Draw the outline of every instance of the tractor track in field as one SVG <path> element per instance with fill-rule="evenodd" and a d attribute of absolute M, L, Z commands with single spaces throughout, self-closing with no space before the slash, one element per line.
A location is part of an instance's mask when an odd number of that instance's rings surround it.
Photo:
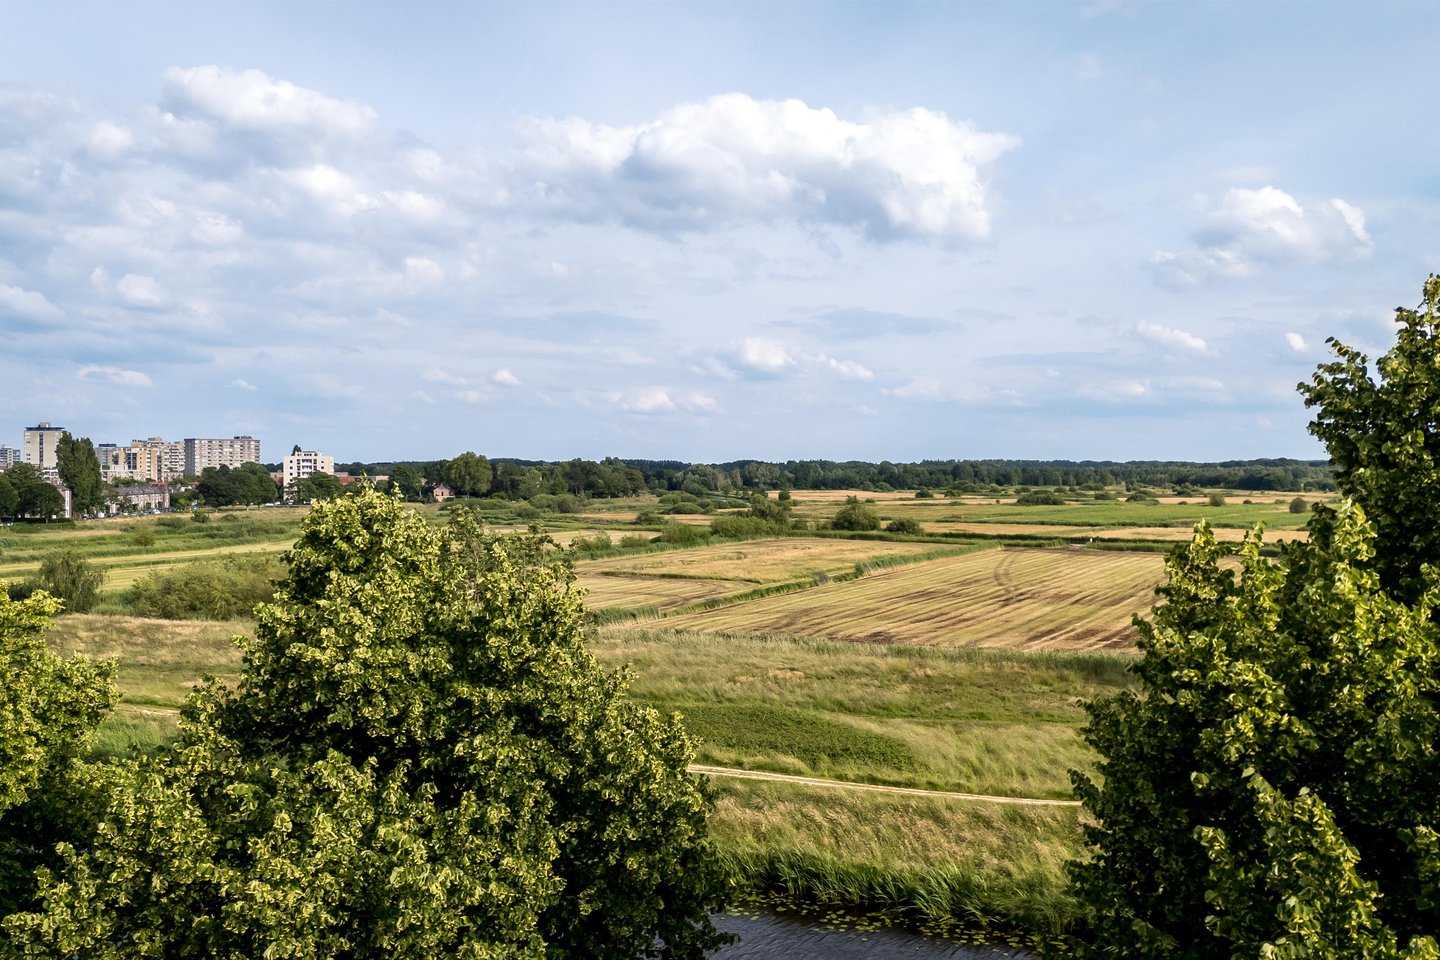
<path fill-rule="evenodd" d="M 847 789 L 906 796 L 915 796 L 1029 806 L 1060 806 L 1079 807 L 1080 801 L 977 794 L 884 785 L 782 774 L 763 771 L 723 767 L 692 763 L 688 768 L 689 772 L 702 775 L 785 783 L 832 789 Z"/>

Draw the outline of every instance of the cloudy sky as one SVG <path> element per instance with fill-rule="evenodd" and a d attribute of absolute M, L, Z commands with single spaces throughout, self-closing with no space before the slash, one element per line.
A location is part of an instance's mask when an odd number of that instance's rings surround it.
<path fill-rule="evenodd" d="M 1440 5 L 1084 3 L 85 4 L 4 2 L 0 14 L 0 443 L 18 444 L 23 425 L 49 419 L 99 441 L 254 433 L 271 460 L 297 442 L 348 460 L 452 456 L 729 458 L 1223 458 L 1320 455 L 1293 387 L 1324 358 L 1326 336 L 1382 351 L 1396 305 L 1414 305 L 1427 272 L 1440 270 L 1440 134 L 1436 134 Z"/>

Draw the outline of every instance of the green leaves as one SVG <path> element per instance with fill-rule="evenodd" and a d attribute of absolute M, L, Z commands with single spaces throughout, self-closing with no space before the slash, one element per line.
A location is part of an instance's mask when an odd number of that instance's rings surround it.
<path fill-rule="evenodd" d="M 1228 958 L 1232 957 L 1425 957 L 1440 923 L 1434 889 L 1416 881 L 1440 876 L 1432 830 L 1440 821 L 1440 649 L 1430 593 L 1409 606 L 1386 594 L 1369 564 L 1375 554 L 1374 532 L 1360 508 L 1348 505 L 1311 521 L 1311 543 L 1287 546 L 1283 564 L 1260 558 L 1258 534 L 1247 538 L 1234 562 L 1204 527 L 1168 561 L 1169 579 L 1151 623 L 1141 622 L 1140 692 L 1092 704 L 1087 739 L 1101 755 L 1102 784 L 1077 776 L 1077 791 L 1098 822 L 1087 830 L 1095 858 L 1072 868 L 1076 889 L 1087 906 L 1087 956 Z"/>
<path fill-rule="evenodd" d="M 487 535 L 466 510 L 439 532 L 386 496 L 365 491 L 314 506 L 273 603 L 261 605 L 238 687 L 204 686 L 186 706 L 180 740 L 170 757 L 105 770 L 98 788 L 103 798 L 92 837 L 66 850 L 63 863 L 40 877 L 40 902 L 4 921 L 15 952 L 22 955 L 100 957 L 519 958 L 660 956 L 695 959 L 722 941 L 707 917 L 721 902 L 725 884 L 705 833 L 708 802 L 685 772 L 691 751 L 679 724 L 625 699 L 623 679 L 602 672 L 583 645 L 581 606 L 568 568 L 542 540 Z"/>

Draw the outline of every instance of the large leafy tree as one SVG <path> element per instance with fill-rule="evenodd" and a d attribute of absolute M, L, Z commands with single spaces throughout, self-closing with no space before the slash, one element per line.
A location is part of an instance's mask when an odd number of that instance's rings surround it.
<path fill-rule="evenodd" d="M 29 904 L 34 892 L 36 868 L 53 861 L 54 843 L 68 834 L 66 819 L 76 812 L 69 783 L 72 764 L 83 743 L 114 702 L 113 663 L 92 661 L 81 657 L 62 659 L 47 651 L 42 635 L 60 606 L 59 601 L 41 592 L 24 601 L 12 601 L 0 590 L 0 716 L 0 916 Z"/>
<path fill-rule="evenodd" d="M 1440 631 L 1430 618 L 1440 591 L 1411 606 L 1388 595 L 1372 568 L 1376 536 L 1356 506 L 1311 521 L 1312 543 L 1288 545 L 1281 564 L 1260 557 L 1258 535 L 1246 540 L 1237 572 L 1207 528 L 1167 562 L 1168 581 L 1151 621 L 1139 620 L 1138 690 L 1093 704 L 1086 739 L 1100 753 L 1099 781 L 1077 774 L 1076 790 L 1096 822 L 1086 830 L 1095 856 L 1073 868 L 1076 891 L 1086 911 L 1080 956 L 1167 960 L 1229 960 L 1233 957 L 1423 958 L 1440 956 L 1433 937 L 1440 932 L 1440 653 Z"/>
<path fill-rule="evenodd" d="M 486 536 L 463 510 L 450 529 L 438 532 L 382 494 L 366 491 L 317 505 L 309 514 L 274 603 L 261 607 L 238 687 L 206 686 L 191 701 L 173 757 L 116 767 L 96 834 L 85 847 L 64 848 L 64 867 L 41 875 L 40 905 L 4 921 L 10 944 L 25 956 L 282 956 L 304 958 L 699 957 L 719 939 L 708 919 L 723 886 L 705 832 L 707 802 L 685 771 L 690 749 L 679 724 L 625 699 L 623 679 L 602 671 L 583 646 L 581 609 L 569 570 L 534 542 Z"/>
<path fill-rule="evenodd" d="M 4 473 L 0 471 L 0 517 L 10 517 L 16 514 L 19 503 L 19 496 L 12 482 L 6 478 Z"/>
<path fill-rule="evenodd" d="M 490 463 L 486 457 L 467 451 L 459 455 L 450 461 L 444 472 L 445 480 L 459 496 L 481 496 L 489 492 L 493 479 L 493 473 Z"/>
<path fill-rule="evenodd" d="M 100 509 L 104 504 L 104 492 L 99 461 L 90 438 L 75 438 L 67 430 L 61 436 L 56 446 L 57 471 L 62 482 L 71 492 L 73 512 L 80 515 L 90 514 Z"/>
<path fill-rule="evenodd" d="M 1333 339 L 1329 341 L 1337 359 L 1319 367 L 1310 383 L 1299 385 L 1307 406 L 1318 409 L 1309 430 L 1328 447 L 1338 488 L 1365 508 L 1384 546 L 1373 559 L 1385 585 L 1407 599 L 1415 599 L 1424 588 L 1421 566 L 1440 563 L 1440 326 L 1440 276 L 1428 277 L 1418 309 L 1396 309 L 1397 342 L 1377 363 L 1373 377 L 1365 354 Z"/>
<path fill-rule="evenodd" d="M 1346 503 L 1337 511 L 1321 508 L 1311 517 L 1309 542 L 1287 545 L 1279 563 L 1261 559 L 1258 533 L 1241 548 L 1238 569 L 1206 528 L 1167 561 L 1168 581 L 1151 621 L 1139 620 L 1138 690 L 1092 704 L 1086 738 L 1100 755 L 1100 781 L 1077 775 L 1076 789 L 1095 822 L 1086 830 L 1095 855 L 1072 870 L 1084 914 L 1081 956 L 1127 958 L 1436 958 L 1440 922 L 1440 567 L 1437 457 L 1440 453 L 1440 346 L 1435 338 L 1440 279 L 1431 277 L 1421 310 L 1400 312 L 1397 344 L 1379 363 L 1380 381 L 1370 380 L 1365 358 L 1343 345 L 1302 392 L 1319 411 L 1311 429 L 1329 445 Z"/>
<path fill-rule="evenodd" d="M 46 519 L 63 511 L 63 497 L 55 487 L 44 479 L 39 470 L 31 464 L 21 463 L 10 467 L 4 474 L 16 494 L 15 512 L 18 516 Z"/>

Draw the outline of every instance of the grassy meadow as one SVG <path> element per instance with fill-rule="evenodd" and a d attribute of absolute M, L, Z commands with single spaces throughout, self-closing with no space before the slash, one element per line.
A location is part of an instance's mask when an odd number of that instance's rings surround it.
<path fill-rule="evenodd" d="M 636 522 L 656 507 L 655 497 L 591 502 L 582 512 L 521 521 L 514 505 L 480 500 L 483 518 L 495 530 L 522 530 L 535 523 L 563 548 L 583 536 L 589 553 L 572 553 L 578 584 L 596 615 L 591 648 L 605 667 L 629 670 L 632 696 L 683 720 L 701 764 L 838 781 L 1009 797 L 1068 798 L 1070 769 L 1091 770 L 1094 759 L 1080 737 L 1084 701 L 1126 688 L 1133 639 L 1132 614 L 1148 610 L 1163 572 L 1161 551 L 1186 537 L 1195 520 L 1208 519 L 1224 539 L 1238 539 L 1256 521 L 1280 536 L 1303 536 L 1304 515 L 1288 513 L 1293 494 L 1229 495 L 1227 505 L 1072 498 L 1063 505 L 1023 507 L 1009 497 L 916 498 L 913 492 L 855 493 L 884 520 L 915 519 L 922 535 L 849 534 L 823 529 L 847 491 L 795 491 L 795 513 L 821 529 L 743 541 L 644 544 L 674 522 L 709 523 L 708 515 L 663 516 L 658 524 Z M 877 793 L 718 776 L 711 778 L 716 843 L 742 887 L 808 902 L 888 909 L 916 918 L 1051 931 L 1067 922 L 1063 863 L 1081 854 L 1077 808 L 1006 806 L 983 801 Z M 95 754 L 116 757 L 160 748 L 173 736 L 183 700 L 203 676 L 236 677 L 241 655 L 233 639 L 254 629 L 252 621 L 160 620 L 127 615 L 131 587 L 154 572 L 217 569 L 226 558 L 279 556 L 299 534 L 302 509 L 215 512 L 202 523 L 184 515 L 0 528 L 0 581 L 22 579 L 56 550 L 75 550 L 105 571 L 104 595 L 96 613 L 61 615 L 48 636 L 55 651 L 116 659 L 121 700 L 96 737 Z M 444 522 L 434 505 L 419 508 L 428 521 Z"/>

